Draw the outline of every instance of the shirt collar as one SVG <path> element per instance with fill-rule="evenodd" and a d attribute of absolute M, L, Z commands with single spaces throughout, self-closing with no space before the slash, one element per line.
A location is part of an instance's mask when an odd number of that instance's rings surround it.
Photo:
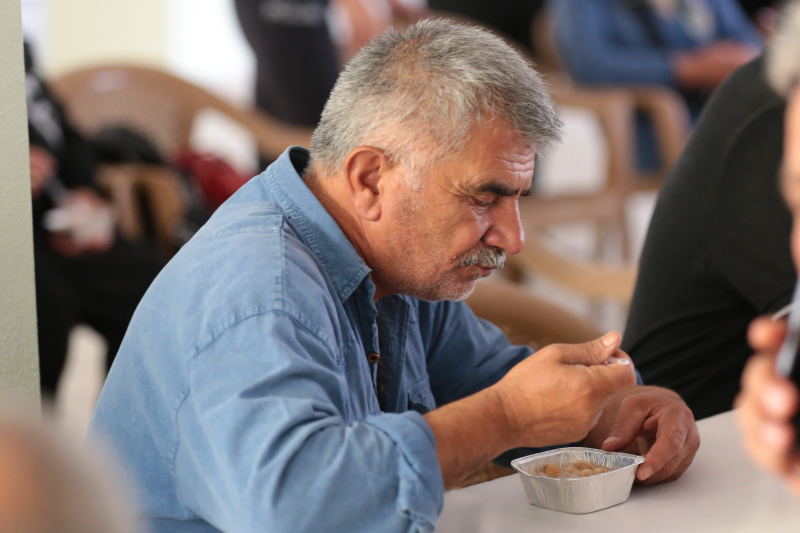
<path fill-rule="evenodd" d="M 291 146 L 266 170 L 263 176 L 276 202 L 288 217 L 292 219 L 301 232 L 304 241 L 323 266 L 330 279 L 339 298 L 344 302 L 371 271 L 338 225 L 307 186 L 300 176 L 309 162 L 310 155 L 307 149 L 297 146 Z"/>

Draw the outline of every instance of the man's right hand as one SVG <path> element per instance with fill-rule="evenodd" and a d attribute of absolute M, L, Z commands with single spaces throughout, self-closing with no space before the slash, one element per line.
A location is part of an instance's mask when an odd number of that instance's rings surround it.
<path fill-rule="evenodd" d="M 519 447 L 537 447 L 581 441 L 597 422 L 608 401 L 615 393 L 635 384 L 635 372 L 629 358 L 619 350 L 620 334 L 613 332 L 592 342 L 576 345 L 550 345 L 540 350 L 515 366 L 498 383 L 475 394 L 443 406 L 424 415 L 434 435 L 445 487 L 451 488 L 482 465 L 505 451 Z M 616 357 L 629 363 L 604 364 L 610 357 Z"/>
<path fill-rule="evenodd" d="M 574 345 L 558 344 L 545 347 L 517 365 L 500 381 L 493 387 L 503 402 L 509 433 L 515 441 L 512 447 L 537 447 L 579 441 L 594 427 L 608 400 L 614 393 L 637 383 L 634 368 L 627 355 L 619 350 L 621 339 L 618 333 L 612 332 L 590 343 Z M 629 363 L 603 364 L 612 356 Z"/>

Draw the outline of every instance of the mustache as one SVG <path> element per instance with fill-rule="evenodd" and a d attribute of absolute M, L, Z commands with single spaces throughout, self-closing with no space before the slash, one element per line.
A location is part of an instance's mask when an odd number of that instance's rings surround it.
<path fill-rule="evenodd" d="M 459 262 L 459 267 L 467 267 L 477 265 L 484 268 L 499 269 L 503 268 L 506 259 L 506 255 L 500 248 L 492 246 L 488 246 L 467 254 Z"/>

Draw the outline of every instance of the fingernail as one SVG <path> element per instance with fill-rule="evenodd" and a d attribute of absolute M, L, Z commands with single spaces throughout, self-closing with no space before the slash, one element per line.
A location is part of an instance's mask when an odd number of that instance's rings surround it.
<path fill-rule="evenodd" d="M 603 447 L 608 446 L 612 446 L 619 442 L 619 438 L 614 436 L 610 436 L 612 437 L 609 437 L 604 441 L 602 445 Z"/>
<path fill-rule="evenodd" d="M 617 341 L 619 333 L 613 331 L 604 335 L 601 339 L 601 343 L 606 347 L 611 347 L 615 345 Z"/>
<path fill-rule="evenodd" d="M 626 365 L 630 364 L 630 360 L 629 360 L 625 358 L 609 357 L 605 362 L 606 365 L 613 364 L 619 364 Z"/>
<path fill-rule="evenodd" d="M 648 466 L 647 466 L 640 468 L 638 471 L 638 476 L 640 480 L 645 480 L 651 476 L 653 472 L 652 473 L 652 468 Z"/>

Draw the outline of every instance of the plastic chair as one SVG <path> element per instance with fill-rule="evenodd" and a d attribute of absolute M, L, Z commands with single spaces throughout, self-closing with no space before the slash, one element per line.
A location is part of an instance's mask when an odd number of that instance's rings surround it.
<path fill-rule="evenodd" d="M 100 167 L 98 173 L 98 183 L 109 195 L 116 211 L 118 228 L 123 236 L 132 241 L 141 241 L 147 238 L 147 226 L 141 200 L 145 200 L 148 207 L 149 220 L 153 226 L 153 240 L 159 255 L 165 260 L 170 258 L 177 250 L 176 242 L 187 208 L 185 200 L 186 192 L 180 179 L 170 169 L 157 165 L 135 164 L 107 164 Z"/>
<path fill-rule="evenodd" d="M 628 85 L 597 88 L 576 85 L 567 73 L 555 43 L 554 26 L 545 8 L 533 22 L 531 32 L 532 41 L 537 53 L 536 61 L 540 69 L 548 73 L 557 103 L 594 109 L 605 100 L 613 102 L 614 113 L 619 116 L 618 120 L 627 123 L 624 139 L 610 139 L 611 157 L 622 158 L 614 164 L 616 171 L 609 175 L 608 188 L 621 188 L 625 191 L 659 189 L 666 175 L 677 160 L 687 139 L 690 127 L 689 113 L 685 103 L 678 92 L 667 87 Z M 658 169 L 652 172 L 640 172 L 634 167 L 635 147 L 634 124 L 637 110 L 646 113 L 652 121 L 662 163 Z"/>
<path fill-rule="evenodd" d="M 91 136 L 105 126 L 126 126 L 145 136 L 158 147 L 162 155 L 171 156 L 178 150 L 188 146 L 195 117 L 202 109 L 213 109 L 225 115 L 251 132 L 263 157 L 275 159 L 290 145 L 309 145 L 311 130 L 288 125 L 255 110 L 240 110 L 199 87 L 163 71 L 137 66 L 109 65 L 78 70 L 64 75 L 52 81 L 52 88 L 69 113 L 71 119 L 82 132 Z"/>

